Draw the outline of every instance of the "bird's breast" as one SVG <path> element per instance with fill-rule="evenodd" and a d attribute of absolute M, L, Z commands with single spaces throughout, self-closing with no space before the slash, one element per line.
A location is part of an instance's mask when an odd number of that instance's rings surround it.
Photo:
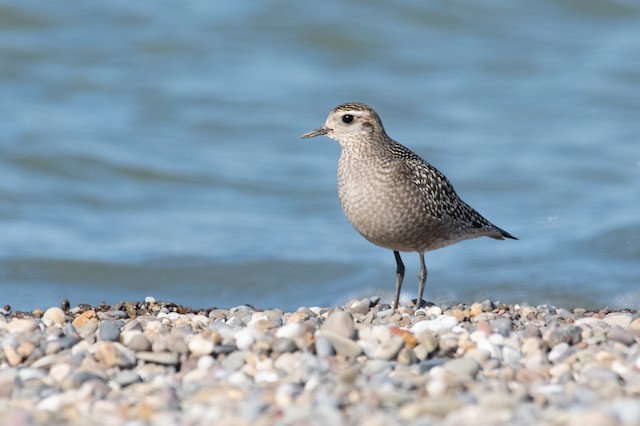
<path fill-rule="evenodd" d="M 401 171 L 394 162 L 359 161 L 342 156 L 338 169 L 338 192 L 341 204 L 347 218 L 357 231 L 372 243 L 395 250 L 408 251 L 421 251 L 425 245 L 425 235 L 429 234 L 431 227 L 436 232 L 440 222 L 426 212 L 422 193 L 418 189 Z"/>

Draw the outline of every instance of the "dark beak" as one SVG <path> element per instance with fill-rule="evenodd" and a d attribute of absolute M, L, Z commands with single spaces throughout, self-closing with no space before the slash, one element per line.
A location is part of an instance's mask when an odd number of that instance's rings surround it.
<path fill-rule="evenodd" d="M 326 127 L 322 127 L 320 128 L 319 128 L 303 134 L 301 137 L 304 138 L 310 138 L 318 136 L 326 135 L 330 130 L 330 129 Z"/>

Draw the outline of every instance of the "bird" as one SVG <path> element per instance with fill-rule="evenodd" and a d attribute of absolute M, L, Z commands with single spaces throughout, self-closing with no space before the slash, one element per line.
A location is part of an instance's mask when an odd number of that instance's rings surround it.
<path fill-rule="evenodd" d="M 373 108 L 363 103 L 345 103 L 333 108 L 323 126 L 303 134 L 302 139 L 324 136 L 337 141 L 341 148 L 337 177 L 338 194 L 341 206 L 347 218 L 356 231 L 373 244 L 393 251 L 396 263 L 396 289 L 393 308 L 398 309 L 405 268 L 399 252 L 418 252 L 420 262 L 416 306 L 421 308 L 427 275 L 424 253 L 465 240 L 485 236 L 500 240 L 517 238 L 493 224 L 461 199 L 445 175 L 408 148 L 388 136 L 379 116 Z"/>

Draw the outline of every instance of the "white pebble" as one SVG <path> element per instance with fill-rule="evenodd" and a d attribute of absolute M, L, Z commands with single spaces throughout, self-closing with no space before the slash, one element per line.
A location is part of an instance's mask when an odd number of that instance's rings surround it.
<path fill-rule="evenodd" d="M 415 324 L 411 328 L 411 330 L 414 335 L 417 335 L 425 331 L 429 331 L 437 334 L 441 334 L 445 332 L 449 331 L 458 324 L 458 320 L 455 317 L 443 315 L 435 318 L 434 320 L 429 320 L 421 321 Z"/>
<path fill-rule="evenodd" d="M 443 313 L 442 309 L 440 307 L 436 306 L 432 306 L 426 310 L 426 312 L 428 316 L 430 315 L 441 316 Z"/>
<path fill-rule="evenodd" d="M 215 345 L 213 341 L 209 338 L 204 337 L 201 335 L 197 335 L 191 339 L 188 344 L 188 348 L 191 353 L 196 356 L 200 356 L 207 355 L 212 353 Z"/>
<path fill-rule="evenodd" d="M 234 336 L 236 345 L 238 349 L 243 350 L 248 350 L 255 342 L 255 337 L 254 339 L 253 331 L 247 328 L 243 328 L 236 332 Z"/>
<path fill-rule="evenodd" d="M 611 326 L 616 325 L 620 326 L 624 328 L 627 328 L 633 319 L 633 317 L 631 314 L 623 313 L 610 313 L 602 320 Z"/>
<path fill-rule="evenodd" d="M 204 355 L 199 358 L 197 362 L 197 368 L 201 370 L 207 370 L 211 368 L 215 363 L 215 359 L 212 356 L 208 355 Z"/>
<path fill-rule="evenodd" d="M 43 322 L 47 325 L 56 324 L 63 324 L 65 321 L 65 317 L 64 313 L 61 308 L 55 307 L 51 307 L 45 311 L 42 318 Z"/>
<path fill-rule="evenodd" d="M 489 352 L 491 357 L 491 358 L 499 360 L 501 360 L 501 353 L 497 346 L 493 343 L 487 339 L 481 339 L 483 340 L 479 340 L 476 344 L 478 349 L 484 350 Z"/>
<path fill-rule="evenodd" d="M 276 337 L 294 339 L 301 336 L 302 330 L 302 325 L 298 323 L 291 323 L 283 326 L 277 329 L 276 333 Z"/>
<path fill-rule="evenodd" d="M 554 346 L 550 351 L 548 355 L 548 358 L 550 362 L 555 363 L 562 358 L 565 353 L 569 350 L 569 345 L 565 342 L 561 342 Z"/>
<path fill-rule="evenodd" d="M 257 373 L 254 378 L 256 384 L 267 383 L 274 383 L 278 381 L 279 380 L 279 376 L 275 371 L 269 370 L 262 370 Z"/>
<path fill-rule="evenodd" d="M 43 399 L 37 404 L 37 409 L 50 412 L 56 412 L 61 409 L 62 403 L 63 395 L 59 393 L 58 394 L 54 394 Z"/>

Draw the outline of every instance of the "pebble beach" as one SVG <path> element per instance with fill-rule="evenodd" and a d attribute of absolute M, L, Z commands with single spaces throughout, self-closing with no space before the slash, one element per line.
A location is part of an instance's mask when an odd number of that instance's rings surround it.
<path fill-rule="evenodd" d="M 404 306 L 396 311 L 376 297 L 351 301 L 340 307 L 302 307 L 294 312 L 248 307 L 193 309 L 148 297 L 142 302 L 54 307 L 26 312 L 12 312 L 9 305 L 0 310 L 0 420 L 5 425 L 125 424 L 130 425 L 489 425 L 640 425 L 640 317 L 636 311 L 509 305 L 485 302 L 444 306 Z"/>

